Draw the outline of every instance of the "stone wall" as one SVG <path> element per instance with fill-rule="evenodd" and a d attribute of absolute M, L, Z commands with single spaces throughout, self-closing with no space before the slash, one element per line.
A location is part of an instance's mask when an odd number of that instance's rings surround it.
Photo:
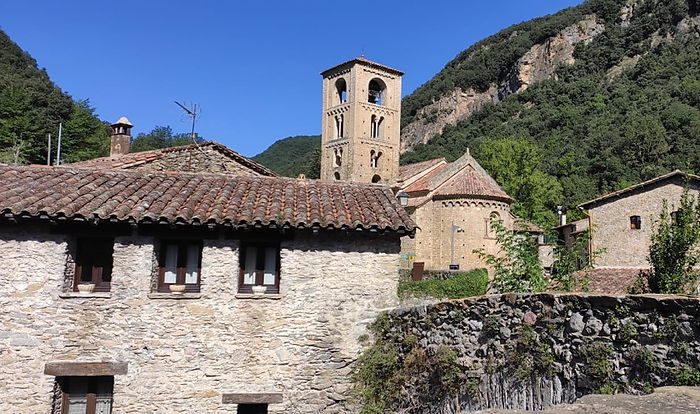
<path fill-rule="evenodd" d="M 647 259 L 651 235 L 654 231 L 654 224 L 658 219 L 665 199 L 670 205 L 676 205 L 670 211 L 678 208 L 685 183 L 679 178 L 672 181 L 667 180 L 644 187 L 618 198 L 613 198 L 588 209 L 593 224 L 592 239 L 592 251 L 603 249 L 602 253 L 596 260 L 595 265 L 599 267 L 636 267 L 645 268 L 649 266 Z M 630 229 L 630 216 L 641 216 L 641 229 Z M 698 189 L 697 184 L 692 189 L 691 194 L 698 198 Z"/>
<path fill-rule="evenodd" d="M 64 297 L 63 282 L 69 235 L 49 233 L 48 226 L 26 225 L 0 226 L 0 272 L 3 276 L 0 296 L 0 413 L 49 413 L 51 408 L 54 377 L 43 374 L 44 364 L 51 361 L 128 362 L 128 374 L 115 376 L 113 413 L 168 413 L 236 412 L 235 404 L 222 404 L 222 393 L 281 392 L 284 402 L 270 405 L 270 413 L 328 413 L 349 412 L 345 405 L 349 366 L 361 348 L 357 341 L 380 310 L 395 306 L 399 254 L 398 239 L 336 233 L 335 237 L 298 233 L 290 240 L 282 241 L 280 295 L 256 299 L 237 296 L 238 240 L 226 238 L 204 239 L 201 294 L 191 299 L 178 299 L 168 294 L 152 295 L 150 286 L 154 238 L 136 233 L 115 238 L 112 291 L 104 297 Z"/>
<path fill-rule="evenodd" d="M 700 364 L 700 301 L 696 298 L 658 295 L 621 297 L 563 294 L 506 294 L 443 302 L 435 304 L 394 310 L 378 323 L 377 343 L 388 343 L 399 352 L 399 366 L 408 364 L 411 374 L 405 386 L 405 401 L 412 400 L 413 407 L 401 412 L 428 413 L 459 413 L 484 408 L 538 409 L 563 402 L 570 402 L 585 394 L 608 391 L 642 392 L 653 387 L 673 383 L 683 371 L 697 369 Z M 454 351 L 462 375 L 455 391 L 435 400 L 433 396 L 445 394 L 438 386 L 417 405 L 414 389 L 426 389 L 418 382 L 435 376 L 417 373 L 416 362 L 422 359 L 416 355 L 436 355 L 445 349 Z M 423 370 L 436 370 L 433 365 Z"/>
<path fill-rule="evenodd" d="M 485 263 L 472 251 L 476 249 L 483 249 L 490 254 L 497 254 L 499 250 L 495 236 L 489 229 L 489 218 L 492 213 L 497 212 L 505 227 L 512 228 L 513 222 L 509 207 L 507 203 L 489 200 L 457 198 L 448 200 L 433 200 L 422 206 L 417 208 L 413 216 L 414 220 L 419 226 L 414 241 L 406 238 L 402 241 L 402 254 L 414 256 L 416 261 L 425 263 L 425 268 L 432 270 L 448 269 L 451 261 L 452 234 L 452 223 L 465 231 L 455 233 L 454 242 L 454 261 L 460 265 L 460 269 L 465 271 L 486 267 Z"/>

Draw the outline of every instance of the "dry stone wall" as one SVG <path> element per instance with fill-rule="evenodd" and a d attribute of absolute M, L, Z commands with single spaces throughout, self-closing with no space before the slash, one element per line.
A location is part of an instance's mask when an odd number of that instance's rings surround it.
<path fill-rule="evenodd" d="M 453 414 L 487 408 L 540 409 L 557 404 L 572 401 L 587 393 L 620 391 L 639 393 L 657 386 L 671 384 L 688 375 L 700 375 L 700 301 L 696 298 L 672 296 L 628 296 L 622 297 L 563 294 L 506 294 L 443 302 L 430 305 L 393 310 L 378 326 L 383 326 L 375 338 L 391 344 L 398 350 L 399 360 L 411 354 L 415 360 L 416 346 L 427 355 L 438 355 L 446 349 L 453 351 L 463 376 L 459 381 L 458 390 L 437 401 L 425 397 L 420 406 L 415 403 L 401 412 Z M 412 396 L 411 387 L 425 387 L 415 382 L 426 376 L 413 374 L 405 392 Z M 441 395 L 440 389 L 434 389 L 433 395 Z"/>
<path fill-rule="evenodd" d="M 69 235 L 50 234 L 47 226 L 6 225 L 0 228 L 0 272 L 3 276 L 0 295 L 0 413 L 49 413 L 55 378 L 44 374 L 44 364 L 51 361 L 128 362 L 128 374 L 115 376 L 113 413 L 199 413 L 236 412 L 236 404 L 222 404 L 222 393 L 282 392 L 283 403 L 270 405 L 270 413 L 330 413 L 351 412 L 345 406 L 349 367 L 361 348 L 357 341 L 380 310 L 395 307 L 399 252 L 398 239 L 337 234 L 332 238 L 321 235 L 301 234 L 282 242 L 280 295 L 276 298 L 246 299 L 237 294 L 238 240 L 223 238 L 203 240 L 201 295 L 193 299 L 153 298 L 150 286 L 154 238 L 137 234 L 115 238 L 112 288 L 107 297 L 61 298 Z"/>

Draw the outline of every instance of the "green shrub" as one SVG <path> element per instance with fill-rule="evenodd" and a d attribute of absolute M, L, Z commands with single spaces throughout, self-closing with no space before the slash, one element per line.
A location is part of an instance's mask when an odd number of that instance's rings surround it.
<path fill-rule="evenodd" d="M 674 372 L 674 384 L 684 386 L 700 386 L 700 370 L 691 367 L 687 365 L 683 365 Z"/>
<path fill-rule="evenodd" d="M 449 279 L 441 280 L 436 279 L 419 281 L 399 281 L 398 294 L 401 298 L 412 296 L 428 296 L 438 298 L 446 298 L 455 299 L 482 295 L 486 293 L 488 285 L 488 275 L 486 270 L 482 269 L 479 269 L 468 272 L 460 273 Z"/>

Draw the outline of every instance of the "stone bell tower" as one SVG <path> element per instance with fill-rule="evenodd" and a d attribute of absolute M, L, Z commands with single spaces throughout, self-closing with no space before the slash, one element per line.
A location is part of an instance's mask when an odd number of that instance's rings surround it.
<path fill-rule="evenodd" d="M 117 121 L 111 125 L 112 129 L 110 152 L 110 157 L 117 157 L 129 153 L 130 142 L 131 138 L 131 129 L 133 126 L 126 117 L 122 117 Z"/>
<path fill-rule="evenodd" d="M 360 57 L 338 65 L 321 73 L 323 80 L 322 148 L 321 161 L 321 180 L 341 180 L 368 183 L 395 184 L 398 176 L 399 163 L 401 86 L 402 72 Z"/>

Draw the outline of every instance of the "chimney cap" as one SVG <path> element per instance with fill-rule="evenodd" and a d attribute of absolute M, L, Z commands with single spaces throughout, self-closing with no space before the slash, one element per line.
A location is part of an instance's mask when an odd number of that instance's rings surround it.
<path fill-rule="evenodd" d="M 120 125 L 133 126 L 129 120 L 126 117 L 122 116 L 113 124 L 111 125 Z"/>

